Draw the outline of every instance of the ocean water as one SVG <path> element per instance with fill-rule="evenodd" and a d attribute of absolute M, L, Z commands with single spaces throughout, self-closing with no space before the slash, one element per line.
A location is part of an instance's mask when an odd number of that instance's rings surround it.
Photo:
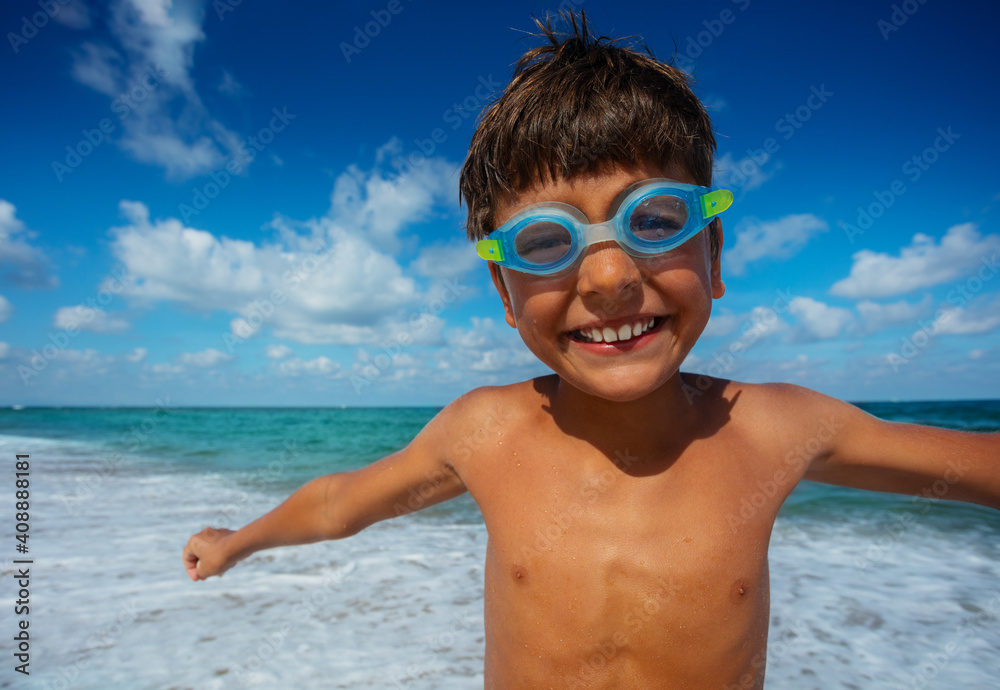
<path fill-rule="evenodd" d="M 360 467 L 405 445 L 438 410 L 426 408 L 376 409 L 179 409 L 166 406 L 153 409 L 0 409 L 0 516 L 0 687 L 51 688 L 481 688 L 484 639 L 482 608 L 486 532 L 476 505 L 466 496 L 409 516 L 378 524 L 347 540 L 260 552 L 221 577 L 194 584 L 184 574 L 179 555 L 189 535 L 207 525 L 239 527 L 275 506 L 294 489 L 317 475 Z M 916 503 L 907 498 L 803 483 L 778 515 L 770 550 L 772 602 L 767 688 L 773 690 L 848 688 L 998 688 L 1000 672 L 1000 512 L 957 503 Z M 862 404 L 863 408 L 883 418 L 980 431 L 1000 431 L 1000 401 Z M 15 672 L 15 565 L 16 558 L 30 558 L 30 677 Z M 30 454 L 31 527 L 27 555 L 15 552 L 13 464 L 15 453 Z"/>

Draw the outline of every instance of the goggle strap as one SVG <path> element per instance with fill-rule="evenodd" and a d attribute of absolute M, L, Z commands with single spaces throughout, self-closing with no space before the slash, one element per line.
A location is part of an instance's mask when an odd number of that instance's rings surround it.
<path fill-rule="evenodd" d="M 483 259 L 495 261 L 499 262 L 504 260 L 504 255 L 502 247 L 499 241 L 494 239 L 484 239 L 477 242 L 476 247 L 477 254 Z"/>
<path fill-rule="evenodd" d="M 701 196 L 702 211 L 702 215 L 706 220 L 715 216 L 725 211 L 731 206 L 734 197 L 731 191 L 727 189 L 720 189 L 706 193 Z"/>

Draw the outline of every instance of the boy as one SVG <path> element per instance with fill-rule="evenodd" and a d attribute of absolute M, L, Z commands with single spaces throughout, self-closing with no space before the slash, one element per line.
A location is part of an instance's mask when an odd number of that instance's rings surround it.
<path fill-rule="evenodd" d="M 718 215 L 731 201 L 731 194 L 710 188 L 715 143 L 709 118 L 680 70 L 589 34 L 584 21 L 571 17 L 573 33 L 565 38 L 539 23 L 550 44 L 527 52 L 502 96 L 484 112 L 462 173 L 461 192 L 468 205 L 468 231 L 488 265 L 508 322 L 553 375 L 509 386 L 473 390 L 446 407 L 405 449 L 357 471 L 321 477 L 304 486 L 276 509 L 238 531 L 206 530 L 190 539 L 182 558 L 193 581 L 220 574 L 258 549 L 347 537 L 373 523 L 470 492 L 482 511 L 489 536 L 485 574 L 486 688 L 762 688 L 769 616 L 768 544 L 776 512 L 801 479 L 916 495 L 946 478 L 949 498 L 1000 508 L 1000 434 L 974 434 L 881 421 L 848 404 L 792 385 L 753 385 L 679 373 L 679 367 L 708 323 L 712 301 L 724 295 L 720 261 L 723 232 Z M 734 520 L 741 499 L 761 485 L 775 488 L 751 517 Z M 472 452 L 456 453 L 455 438 L 489 438 Z M 412 505 L 412 489 L 427 500 Z"/>

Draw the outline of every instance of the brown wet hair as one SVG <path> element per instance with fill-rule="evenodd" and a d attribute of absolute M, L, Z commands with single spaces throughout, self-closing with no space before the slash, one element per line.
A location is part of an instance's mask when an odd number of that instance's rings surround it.
<path fill-rule="evenodd" d="M 482 239 L 495 229 L 497 208 L 513 201 L 524 189 L 553 180 L 606 171 L 614 167 L 631 167 L 648 164 L 663 168 L 679 164 L 697 185 L 710 186 L 716 144 L 709 115 L 693 91 L 691 76 L 671 64 L 657 60 L 645 46 L 643 52 L 619 39 L 593 35 L 583 13 L 559 12 L 566 31 L 553 29 L 551 17 L 534 20 L 546 44 L 529 50 L 517 61 L 511 82 L 480 116 L 460 178 L 460 195 L 468 207 L 466 228 L 470 240 Z M 717 223 L 710 226 L 711 257 L 717 258 L 719 250 Z"/>

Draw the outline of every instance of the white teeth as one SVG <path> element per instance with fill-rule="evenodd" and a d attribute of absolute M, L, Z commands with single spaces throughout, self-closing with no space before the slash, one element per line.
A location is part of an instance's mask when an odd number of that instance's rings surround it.
<path fill-rule="evenodd" d="M 586 341 L 599 343 L 603 342 L 612 343 L 622 341 L 627 341 L 648 331 L 654 326 L 655 316 L 647 319 L 637 321 L 632 324 L 624 324 L 616 330 L 610 327 L 594 327 L 577 331 L 580 337 Z"/>

